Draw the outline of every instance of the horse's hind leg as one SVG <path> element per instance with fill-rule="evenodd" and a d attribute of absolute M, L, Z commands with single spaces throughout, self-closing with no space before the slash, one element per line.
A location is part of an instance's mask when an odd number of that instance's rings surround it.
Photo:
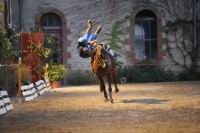
<path fill-rule="evenodd" d="M 111 83 L 111 79 L 110 75 L 107 76 L 108 80 L 108 84 L 109 88 L 108 87 L 109 92 L 110 102 L 113 103 L 112 92 Z"/>
<path fill-rule="evenodd" d="M 115 86 L 115 91 L 116 93 L 120 91 L 119 90 L 117 86 L 116 79 L 116 73 L 115 70 L 112 74 L 113 81 Z"/>
<path fill-rule="evenodd" d="M 105 93 L 104 94 L 105 101 L 108 101 L 107 93 L 105 87 L 104 81 L 102 77 L 98 76 L 100 83 L 100 91 Z"/>

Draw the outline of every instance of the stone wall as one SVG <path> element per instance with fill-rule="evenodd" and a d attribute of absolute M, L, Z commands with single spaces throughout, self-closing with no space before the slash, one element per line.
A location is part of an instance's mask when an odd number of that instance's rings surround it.
<path fill-rule="evenodd" d="M 55 0 L 21 0 L 21 17 L 22 31 L 29 31 L 29 29 L 36 26 L 36 20 L 38 15 L 46 11 L 52 11 L 56 10 L 62 13 L 66 21 L 65 25 L 66 31 L 66 37 L 67 41 L 63 46 L 64 50 L 65 48 L 69 54 L 66 65 L 70 65 L 73 70 L 84 69 L 90 69 L 90 60 L 80 58 L 78 54 L 76 49 L 77 43 L 77 39 L 86 28 L 86 22 L 89 17 L 95 20 L 95 27 L 100 24 L 102 25 L 103 29 L 101 33 L 98 38 L 98 42 L 107 42 L 110 37 L 109 34 L 111 33 L 113 25 L 117 22 L 121 21 L 121 27 L 123 34 L 119 37 L 124 41 L 120 45 L 125 53 L 118 59 L 126 65 L 132 65 L 134 62 L 134 50 L 132 46 L 134 42 L 132 37 L 131 39 L 131 34 L 133 34 L 133 30 L 132 21 L 134 21 L 133 15 L 138 11 L 144 9 L 148 9 L 153 10 L 155 14 L 158 14 L 159 18 L 158 24 L 160 25 L 159 29 L 159 40 L 160 46 L 159 53 L 159 61 L 162 66 L 166 68 L 172 68 L 175 70 L 179 70 L 179 67 L 175 66 L 171 60 L 166 52 L 166 47 L 165 43 L 166 35 L 163 30 L 165 26 L 167 21 L 174 21 L 172 16 L 165 10 L 168 10 L 162 7 L 166 6 L 165 3 L 159 2 L 162 0 L 59 0 L 59 2 Z M 19 6 L 16 6 L 19 0 L 13 0 L 13 24 L 19 27 Z M 172 53 L 178 56 L 174 56 L 179 60 L 179 56 L 177 52 Z M 187 12 L 186 9 L 184 12 Z M 179 12 L 183 13 L 183 11 Z M 190 63 L 190 61 L 187 62 Z"/>

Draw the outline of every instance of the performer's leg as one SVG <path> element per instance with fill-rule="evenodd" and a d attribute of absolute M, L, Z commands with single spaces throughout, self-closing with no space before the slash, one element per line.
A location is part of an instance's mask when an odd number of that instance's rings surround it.
<path fill-rule="evenodd" d="M 87 34 L 91 34 L 92 26 L 92 20 L 90 18 L 87 22 L 88 27 L 87 28 L 85 33 Z"/>
<path fill-rule="evenodd" d="M 94 34 L 97 36 L 100 32 L 102 28 L 100 25 L 99 25 L 96 30 Z"/>

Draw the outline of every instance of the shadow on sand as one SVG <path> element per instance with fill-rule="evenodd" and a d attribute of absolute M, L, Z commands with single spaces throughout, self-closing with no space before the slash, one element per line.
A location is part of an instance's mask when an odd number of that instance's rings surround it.
<path fill-rule="evenodd" d="M 128 100 L 123 100 L 120 102 L 125 103 L 137 103 L 150 104 L 163 104 L 161 103 L 166 102 L 169 100 L 165 100 L 153 99 L 132 99 Z"/>

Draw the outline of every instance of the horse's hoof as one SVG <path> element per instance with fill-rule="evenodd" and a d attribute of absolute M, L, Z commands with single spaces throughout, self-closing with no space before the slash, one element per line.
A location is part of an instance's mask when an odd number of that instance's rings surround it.
<path fill-rule="evenodd" d="M 109 100 L 106 98 L 103 100 L 106 102 Z"/>
<path fill-rule="evenodd" d="M 110 101 L 110 103 L 114 103 L 112 98 Z"/>
<path fill-rule="evenodd" d="M 116 88 L 115 93 L 118 93 L 120 91 L 117 89 Z"/>

